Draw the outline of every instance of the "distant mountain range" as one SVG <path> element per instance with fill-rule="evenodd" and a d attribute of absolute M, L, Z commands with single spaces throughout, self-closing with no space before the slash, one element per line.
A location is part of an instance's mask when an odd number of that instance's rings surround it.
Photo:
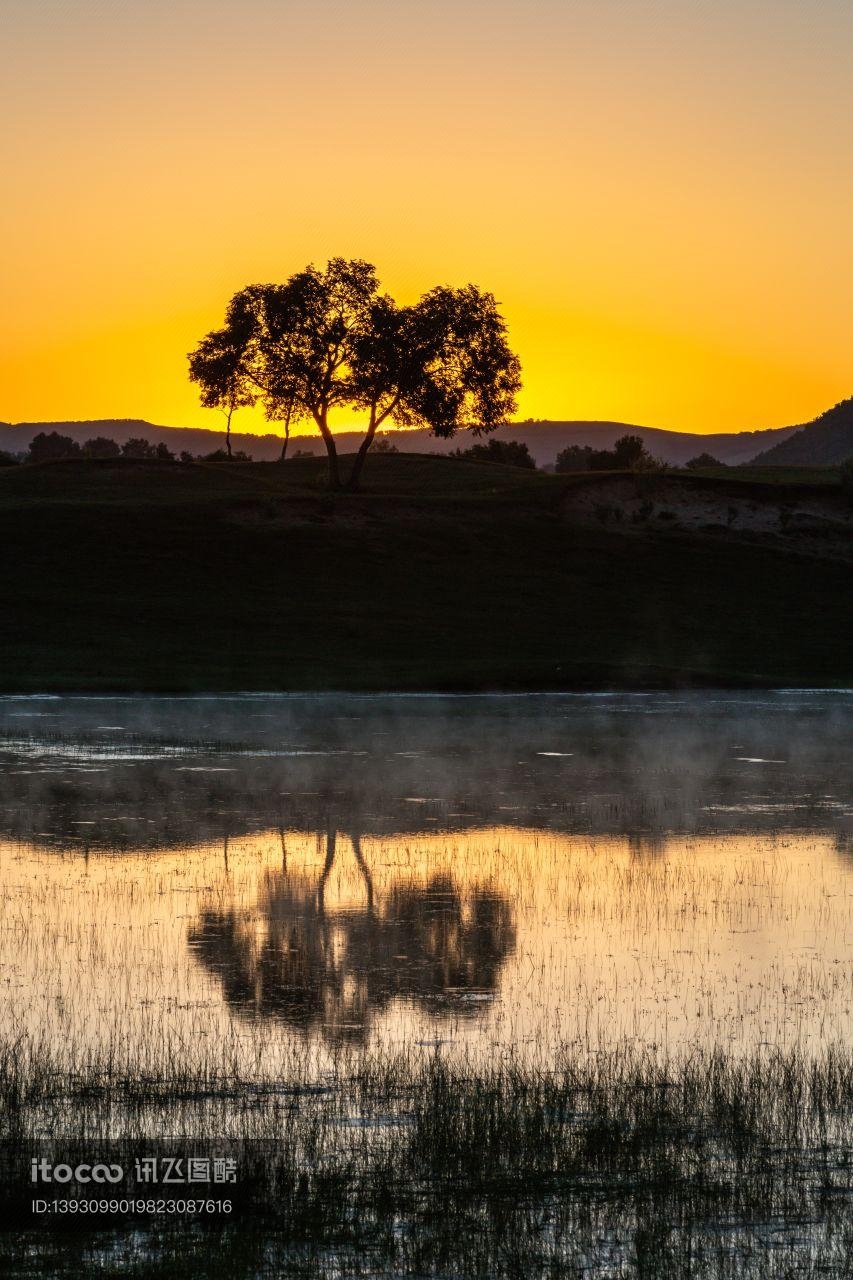
<path fill-rule="evenodd" d="M 177 454 L 185 450 L 193 454 L 209 453 L 224 447 L 224 431 L 184 428 L 157 425 L 141 419 L 101 419 L 95 420 L 20 423 L 16 424 L 0 423 L 0 449 L 13 453 L 26 452 L 32 439 L 41 432 L 56 432 L 71 438 L 80 444 L 91 438 L 100 436 L 112 439 L 121 445 L 131 438 L 144 438 L 153 444 L 164 443 Z M 258 460 L 273 460 L 279 458 L 283 441 L 279 436 L 271 434 L 261 436 L 232 432 L 232 446 L 234 450 L 243 450 Z M 291 447 L 296 448 L 292 438 Z"/>
<path fill-rule="evenodd" d="M 640 436 L 651 454 L 660 461 L 679 467 L 702 452 L 709 453 L 721 462 L 732 465 L 750 461 L 761 451 L 785 439 L 796 427 L 703 435 L 608 421 L 527 421 L 498 429 L 494 434 L 499 439 L 516 439 L 526 442 L 538 465 L 553 463 L 558 453 L 571 444 L 609 450 L 618 438 L 628 433 Z M 408 432 L 404 444 L 398 440 L 398 433 L 389 433 L 400 448 L 429 452 L 447 452 L 460 446 L 458 441 L 436 441 L 419 432 L 412 432 L 410 444 Z"/>
<path fill-rule="evenodd" d="M 848 398 L 824 413 L 812 422 L 794 430 L 788 436 L 759 455 L 756 461 L 762 464 L 781 465 L 837 465 L 853 457 L 853 398 Z"/>
<path fill-rule="evenodd" d="M 831 465 L 853 455 L 853 399 L 849 399 L 805 425 L 732 433 L 695 434 L 615 422 L 530 420 L 508 425 L 494 433 L 498 439 L 524 440 L 539 466 L 553 463 L 560 451 L 570 445 L 610 448 L 619 437 L 627 433 L 641 436 L 652 455 L 661 461 L 678 467 L 701 453 L 708 453 L 724 464 L 734 465 L 756 461 L 773 464 Z M 106 436 L 121 444 L 133 437 L 143 437 L 155 444 L 163 442 L 176 453 L 204 454 L 223 447 L 223 431 L 156 425 L 140 419 L 98 420 L 62 422 L 0 423 L 0 449 L 13 453 L 24 453 L 37 433 L 56 431 L 81 443 L 94 436 Z M 424 430 L 384 432 L 382 436 L 403 452 L 446 453 L 470 442 L 465 435 L 452 440 L 437 439 Z M 274 434 L 257 435 L 234 432 L 231 445 L 260 461 L 278 460 L 284 438 Z M 324 447 L 319 437 L 292 436 L 289 450 L 322 454 Z M 355 451 L 362 437 L 361 432 L 342 432 L 335 437 L 341 452 Z"/>

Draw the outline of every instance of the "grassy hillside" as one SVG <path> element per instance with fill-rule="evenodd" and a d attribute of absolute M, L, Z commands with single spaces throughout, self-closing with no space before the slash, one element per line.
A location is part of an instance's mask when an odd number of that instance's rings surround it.
<path fill-rule="evenodd" d="M 392 455 L 369 459 L 362 494 L 334 496 L 325 490 L 324 466 L 311 458 L 276 464 L 59 463 L 0 471 L 0 536 L 4 550 L 0 598 L 0 686 L 8 690 L 352 689 L 649 687 L 688 684 L 852 684 L 850 563 L 729 536 L 624 531 L 578 525 L 565 518 L 567 494 L 590 477 L 556 477 L 446 459 Z M 691 485 L 718 485 L 722 481 L 694 476 Z M 756 503 L 764 487 L 751 483 Z"/>

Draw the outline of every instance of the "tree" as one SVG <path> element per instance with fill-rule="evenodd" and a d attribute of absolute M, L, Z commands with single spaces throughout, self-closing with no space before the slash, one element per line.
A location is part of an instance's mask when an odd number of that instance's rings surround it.
<path fill-rule="evenodd" d="M 413 306 L 401 307 L 380 291 L 375 268 L 364 261 L 333 258 L 322 271 L 311 265 L 281 285 L 250 285 L 230 299 L 224 328 L 207 335 L 190 356 L 190 376 L 201 384 L 203 403 L 220 404 L 224 395 L 234 393 L 247 403 L 261 400 L 268 420 L 285 422 L 288 435 L 291 421 L 308 420 L 315 424 L 326 447 L 331 488 L 341 488 L 340 467 L 329 415 L 344 407 L 365 412 L 367 431 L 355 458 L 347 484 L 354 489 L 377 430 L 389 418 L 399 425 L 427 427 L 435 436 L 449 437 L 465 427 L 477 435 L 496 429 L 514 411 L 521 366 L 506 341 L 506 327 L 493 296 L 470 285 L 460 289 L 436 287 Z"/>
<path fill-rule="evenodd" d="M 725 465 L 713 456 L 706 452 L 702 452 L 685 463 L 686 468 L 690 470 L 713 467 L 719 467 Z"/>
<path fill-rule="evenodd" d="M 48 433 L 41 432 L 34 437 L 30 444 L 27 460 L 31 462 L 39 462 L 59 460 L 78 457 L 81 451 L 79 444 L 70 437 L 61 435 L 55 431 Z"/>
<path fill-rule="evenodd" d="M 82 453 L 85 458 L 102 459 L 119 458 L 121 451 L 119 445 L 112 439 L 99 436 L 85 441 L 82 447 Z"/>
<path fill-rule="evenodd" d="M 4 450 L 0 450 L 0 467 L 4 467 L 17 465 L 18 461 L 17 457 L 9 452 Z"/>
<path fill-rule="evenodd" d="M 238 408 L 254 406 L 258 397 L 258 388 L 249 375 L 247 362 L 250 342 L 254 332 L 254 319 L 249 312 L 231 317 L 229 308 L 229 321 L 223 329 L 213 331 L 206 336 L 189 358 L 191 380 L 199 384 L 201 402 L 204 407 L 217 409 L 225 417 L 226 431 L 226 457 L 232 458 L 231 425 L 233 414 Z M 287 438 L 282 453 L 283 458 L 287 447 Z"/>
<path fill-rule="evenodd" d="M 613 450 L 613 469 L 622 470 L 644 470 L 651 469 L 656 465 L 654 460 L 647 450 L 642 437 L 630 434 L 626 434 L 616 441 Z"/>
<path fill-rule="evenodd" d="M 656 469 L 659 465 L 647 450 L 641 436 L 627 434 L 616 440 L 612 450 L 591 451 L 589 463 L 590 469 L 596 471 L 619 470 L 644 471 Z"/>
<path fill-rule="evenodd" d="M 124 457 L 139 460 L 147 460 L 154 459 L 157 455 L 157 450 L 147 439 L 134 437 L 129 439 L 123 444 L 121 452 Z"/>
<path fill-rule="evenodd" d="M 517 441 L 504 441 L 493 439 L 484 444 L 476 444 L 465 450 L 455 450 L 452 456 L 463 459 L 496 463 L 528 469 L 536 469 L 536 464 L 526 443 Z"/>
<path fill-rule="evenodd" d="M 661 466 L 647 450 L 641 436 L 627 434 L 616 440 L 612 450 L 596 450 L 589 446 L 568 446 L 557 456 L 556 467 L 557 472 L 585 471 L 632 470 L 655 470 Z"/>
<path fill-rule="evenodd" d="M 590 446 L 570 445 L 557 454 L 555 469 L 558 473 L 570 472 L 587 471 L 591 469 L 591 460 L 596 452 Z"/>

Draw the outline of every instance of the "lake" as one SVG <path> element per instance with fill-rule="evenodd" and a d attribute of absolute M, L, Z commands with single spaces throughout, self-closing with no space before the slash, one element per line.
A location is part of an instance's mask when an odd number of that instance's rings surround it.
<path fill-rule="evenodd" d="M 484 1064 L 508 1057 L 546 1070 L 562 1050 L 586 1057 L 627 1045 L 677 1059 L 720 1046 L 737 1056 L 765 1046 L 818 1052 L 829 1040 L 853 1041 L 853 769 L 853 697 L 848 692 L 419 697 L 297 696 L 0 698 L 0 956 L 4 985 L 0 1038 L 27 1037 L 70 1065 L 97 1060 L 162 1076 L 165 1062 L 238 1071 L 243 1079 L 274 1080 L 291 1070 L 321 1079 L 338 1057 L 382 1050 Z"/>

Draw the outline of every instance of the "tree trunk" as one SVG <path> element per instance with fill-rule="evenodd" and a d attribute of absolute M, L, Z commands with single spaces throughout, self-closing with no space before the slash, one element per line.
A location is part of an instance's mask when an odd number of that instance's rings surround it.
<path fill-rule="evenodd" d="M 317 900 L 318 914 L 323 917 L 325 909 L 325 887 L 335 859 L 337 829 L 329 822 L 327 826 L 326 839 L 326 856 L 324 865 L 317 888 Z"/>
<path fill-rule="evenodd" d="M 226 420 L 226 447 L 228 459 L 232 460 L 231 430 L 231 411 L 229 411 Z"/>
<path fill-rule="evenodd" d="M 281 450 L 280 461 L 285 462 L 289 443 L 290 423 L 292 408 L 292 402 L 288 409 L 287 415 L 285 419 L 284 430 L 285 431 L 284 442 Z"/>
<path fill-rule="evenodd" d="M 360 834 L 351 833 L 351 841 L 355 859 L 360 870 L 366 887 L 367 899 L 367 908 L 369 915 L 373 914 L 374 901 L 372 876 L 363 856 Z"/>
<path fill-rule="evenodd" d="M 337 491 L 342 488 L 336 447 L 330 431 L 327 436 L 324 436 L 328 455 L 329 469 L 329 483 L 331 489 Z"/>
<path fill-rule="evenodd" d="M 374 408 L 371 412 L 370 423 L 364 439 L 356 455 L 347 484 L 347 489 L 354 492 L 357 488 L 359 479 L 366 457 L 376 433 L 377 426 L 376 412 Z"/>
<path fill-rule="evenodd" d="M 327 450 L 329 469 L 329 483 L 332 490 L 337 491 L 341 489 L 340 475 L 337 452 L 334 437 L 325 420 L 325 413 L 315 415 L 315 420 L 322 436 Z"/>

